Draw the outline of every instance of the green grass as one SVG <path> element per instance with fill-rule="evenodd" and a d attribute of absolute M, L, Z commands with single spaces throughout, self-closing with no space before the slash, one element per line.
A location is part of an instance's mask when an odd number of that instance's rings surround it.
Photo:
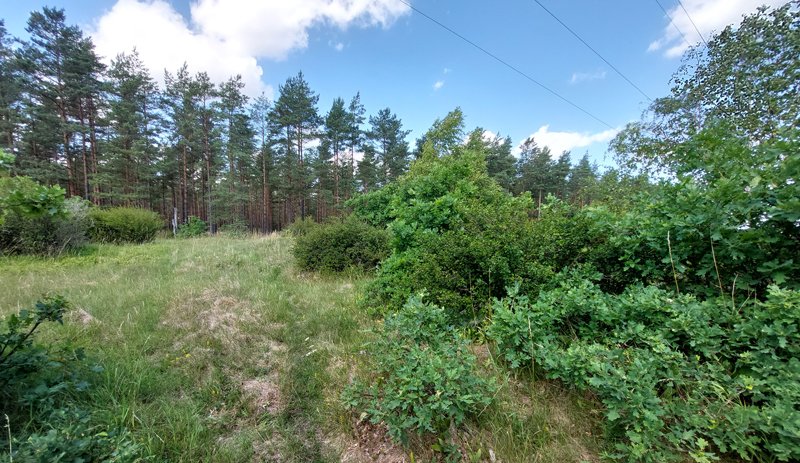
<path fill-rule="evenodd" d="M 94 245 L 78 253 L 51 258 L 19 256 L 0 258 L 0 316 L 31 307 L 45 293 L 63 295 L 73 306 L 63 325 L 42 326 L 38 341 L 57 344 L 68 340 L 85 348 L 89 357 L 105 369 L 89 379 L 92 385 L 81 399 L 85 407 L 99 410 L 99 422 L 124 425 L 157 461 L 186 462 L 210 461 L 227 462 L 276 461 L 298 462 L 359 461 L 401 461 L 409 450 L 426 462 L 434 456 L 429 438 L 413 438 L 410 450 L 390 444 L 381 427 L 358 422 L 358 413 L 344 412 L 338 396 L 355 375 L 371 376 L 370 356 L 360 353 L 376 323 L 356 303 L 367 275 L 323 276 L 296 271 L 289 253 L 291 238 L 274 236 L 237 239 L 223 237 L 159 241 L 139 246 Z M 494 405 L 488 408 L 456 438 L 465 449 L 479 450 L 487 462 L 489 449 L 505 463 L 536 461 L 595 461 L 602 443 L 592 400 L 543 382 L 515 377 L 500 365 L 493 364 L 487 346 L 475 346 L 485 375 L 496 377 L 501 387 Z M 24 412 L 7 404 L 3 393 L 3 407 L 12 411 L 12 430 L 29 428 Z"/>

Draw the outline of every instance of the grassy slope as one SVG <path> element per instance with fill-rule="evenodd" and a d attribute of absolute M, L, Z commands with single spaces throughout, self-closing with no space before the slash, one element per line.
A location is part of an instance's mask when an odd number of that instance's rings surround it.
<path fill-rule="evenodd" d="M 162 240 L 142 246 L 98 246 L 79 256 L 63 256 L 55 259 L 23 257 L 0 258 L 0 316 L 29 307 L 44 293 L 61 294 L 74 306 L 64 327 L 48 326 L 42 332 L 40 341 L 72 339 L 106 368 L 95 378 L 87 407 L 102 410 L 104 421 L 124 424 L 158 461 L 209 461 L 232 462 L 261 461 L 408 461 L 404 451 L 389 443 L 379 427 L 360 422 L 338 405 L 338 395 L 355 374 L 370 375 L 369 357 L 359 353 L 369 334 L 363 330 L 376 324 L 354 304 L 365 279 L 356 277 L 323 277 L 296 272 L 289 253 L 291 239 L 274 236 L 236 240 L 223 237 L 183 240 Z M 552 385 L 518 378 L 493 363 L 485 346 L 475 347 L 488 375 L 494 375 L 503 386 L 495 402 L 459 438 L 463 449 L 480 449 L 485 460 L 490 448 L 503 462 L 596 460 L 599 444 L 596 415 L 586 400 Z M 431 459 L 430 442 L 417 439 L 411 445 L 416 455 Z M 19 415 L 13 428 L 26 425 Z"/>

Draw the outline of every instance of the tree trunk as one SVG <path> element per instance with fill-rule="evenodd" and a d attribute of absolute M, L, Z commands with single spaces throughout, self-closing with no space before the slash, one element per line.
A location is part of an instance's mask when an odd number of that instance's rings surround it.
<path fill-rule="evenodd" d="M 184 144 L 183 151 L 183 183 L 182 202 L 183 208 L 181 216 L 183 224 L 187 221 L 188 217 L 187 215 L 188 211 L 188 194 L 187 171 L 186 160 L 187 150 L 187 146 L 188 145 Z"/>

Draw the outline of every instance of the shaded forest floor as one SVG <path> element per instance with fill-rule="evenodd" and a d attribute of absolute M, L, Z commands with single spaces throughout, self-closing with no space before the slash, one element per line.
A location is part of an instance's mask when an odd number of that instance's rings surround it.
<path fill-rule="evenodd" d="M 356 304 L 367 277 L 359 275 L 331 277 L 298 272 L 292 263 L 290 238 L 273 235 L 240 239 L 221 237 L 184 240 L 161 240 L 141 246 L 93 246 L 76 255 L 42 258 L 20 256 L 0 258 L 0 316 L 31 307 L 45 293 L 62 295 L 73 305 L 62 326 L 43 326 L 39 341 L 56 343 L 68 340 L 85 347 L 87 355 L 105 368 L 92 380 L 87 406 L 104 411 L 107 422 L 125 425 L 156 461 L 187 462 L 410 462 L 409 451 L 413 451 L 417 462 L 433 460 L 432 441 L 416 438 L 407 450 L 390 442 L 381 426 L 359 421 L 359 415 L 343 410 L 338 397 L 353 377 L 374 375 L 369 354 L 363 347 L 377 323 Z M 467 461 L 538 462 L 597 461 L 604 444 L 597 405 L 588 397 L 547 382 L 518 377 L 496 363 L 486 345 L 475 345 L 482 374 L 493 377 L 501 387 L 494 403 L 455 437 Z"/>

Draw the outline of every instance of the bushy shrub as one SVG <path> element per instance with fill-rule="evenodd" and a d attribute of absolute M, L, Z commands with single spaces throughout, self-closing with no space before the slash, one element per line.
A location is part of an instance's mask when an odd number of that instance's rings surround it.
<path fill-rule="evenodd" d="M 548 376 L 592 391 L 603 401 L 608 422 L 607 436 L 616 441 L 616 452 L 607 456 L 626 461 L 658 462 L 683 459 L 687 453 L 697 461 L 716 459 L 714 451 L 735 453 L 747 460 L 758 457 L 787 461 L 800 459 L 800 335 L 800 293 L 772 286 L 766 300 L 742 305 L 726 303 L 721 299 L 701 301 L 690 295 L 678 295 L 655 287 L 631 286 L 619 295 L 606 294 L 592 280 L 601 277 L 593 272 L 575 271 L 559 275 L 560 286 L 531 299 L 511 288 L 510 297 L 494 302 L 492 324 L 486 334 L 496 342 L 499 353 L 514 367 L 535 364 Z"/>
<path fill-rule="evenodd" d="M 467 341 L 456 332 L 443 309 L 422 301 L 420 297 L 411 297 L 401 311 L 386 318 L 378 342 L 365 346 L 374 355 L 381 379 L 369 386 L 359 380 L 348 386 L 342 396 L 346 408 L 363 409 L 373 423 L 384 422 L 391 437 L 407 445 L 409 432 L 443 434 L 451 425 L 458 426 L 469 416 L 476 414 L 491 403 L 496 386 L 475 375 L 475 356 L 470 353 Z"/>
<path fill-rule="evenodd" d="M 91 239 L 98 242 L 121 244 L 122 243 L 134 243 L 138 244 L 154 240 L 156 232 L 164 226 L 164 222 L 157 213 L 138 208 L 116 207 L 107 209 L 93 209 L 88 216 L 91 221 L 89 232 Z"/>
<path fill-rule="evenodd" d="M 66 191 L 58 185 L 50 187 L 43 186 L 28 177 L 22 176 L 0 177 L 0 225 L 3 225 L 4 217 L 8 212 L 24 217 L 37 217 L 45 215 L 56 217 L 61 216 Z M 4 170 L 0 162 L 0 173 Z M 8 157 L 13 159 L 13 155 Z"/>
<path fill-rule="evenodd" d="M 89 203 L 78 197 L 73 197 L 61 203 L 61 212 L 56 215 L 45 214 L 34 216 L 28 216 L 17 213 L 6 214 L 4 222 L 0 226 L 0 252 L 12 254 L 52 254 L 59 253 L 71 248 L 79 248 L 87 243 L 86 233 L 88 226 L 87 214 L 89 209 Z"/>
<path fill-rule="evenodd" d="M 303 236 L 319 228 L 320 224 L 316 222 L 313 218 L 307 217 L 309 218 L 297 220 L 287 226 L 287 230 L 292 236 L 297 237 Z"/>
<path fill-rule="evenodd" d="M 178 227 L 178 231 L 176 236 L 180 238 L 188 238 L 201 236 L 206 235 L 207 231 L 207 227 L 206 223 L 199 218 L 195 216 L 190 216 L 187 224 L 182 224 Z"/>
<path fill-rule="evenodd" d="M 749 139 L 733 136 L 721 126 L 711 126 L 679 147 L 685 158 L 675 181 L 665 182 L 640 199 L 627 214 L 597 213 L 597 227 L 602 227 L 619 253 L 618 260 L 628 269 L 635 271 L 648 283 L 675 288 L 674 266 L 680 290 L 712 296 L 737 290 L 753 291 L 761 295 L 770 284 L 800 290 L 800 183 L 800 130 L 784 131 L 777 137 L 754 144 Z"/>
<path fill-rule="evenodd" d="M 98 422 L 96 412 L 78 409 L 75 398 L 92 385 L 84 379 L 86 358 L 83 347 L 76 348 L 68 343 L 57 348 L 35 344 L 37 327 L 49 322 L 63 323 L 63 316 L 69 309 L 69 304 L 63 297 L 57 296 L 38 301 L 31 310 L 24 310 L 7 318 L 7 332 L 0 332 L 0 385 L 3 391 L 2 409 L 9 426 L 8 434 L 0 435 L 0 443 L 11 449 L 10 460 L 19 462 L 74 461 L 134 462 L 140 457 L 141 446 L 133 441 L 124 427 Z M 95 365 L 91 370 L 101 373 L 102 367 Z M 11 443 L 4 439 L 13 432 Z"/>
<path fill-rule="evenodd" d="M 541 219 L 531 219 L 534 204 L 529 196 L 512 197 L 487 175 L 483 152 L 465 150 L 438 158 L 429 153 L 413 164 L 409 172 L 391 187 L 360 198 L 354 203 L 356 214 L 379 223 L 387 219 L 394 238 L 392 255 L 382 263 L 373 281 L 369 284 L 368 295 L 375 304 L 397 311 L 411 295 L 422 289 L 426 289 L 430 301 L 447 309 L 453 321 L 459 324 L 481 323 L 492 297 L 503 297 L 507 287 L 517 281 L 521 281 L 524 292 L 535 293 L 551 284 L 553 276 L 563 268 L 601 259 L 609 252 L 603 246 L 606 238 L 583 211 L 554 199 L 542 209 Z M 608 281 L 618 278 L 610 267 Z M 376 203 L 389 210 L 375 211 Z"/>
<path fill-rule="evenodd" d="M 340 272 L 350 268 L 373 269 L 389 254 L 389 234 L 384 230 L 367 224 L 352 216 L 343 221 L 328 223 L 312 227 L 304 226 L 303 230 L 312 229 L 308 232 L 297 237 L 292 252 L 299 267 L 306 270 L 333 272 Z"/>

